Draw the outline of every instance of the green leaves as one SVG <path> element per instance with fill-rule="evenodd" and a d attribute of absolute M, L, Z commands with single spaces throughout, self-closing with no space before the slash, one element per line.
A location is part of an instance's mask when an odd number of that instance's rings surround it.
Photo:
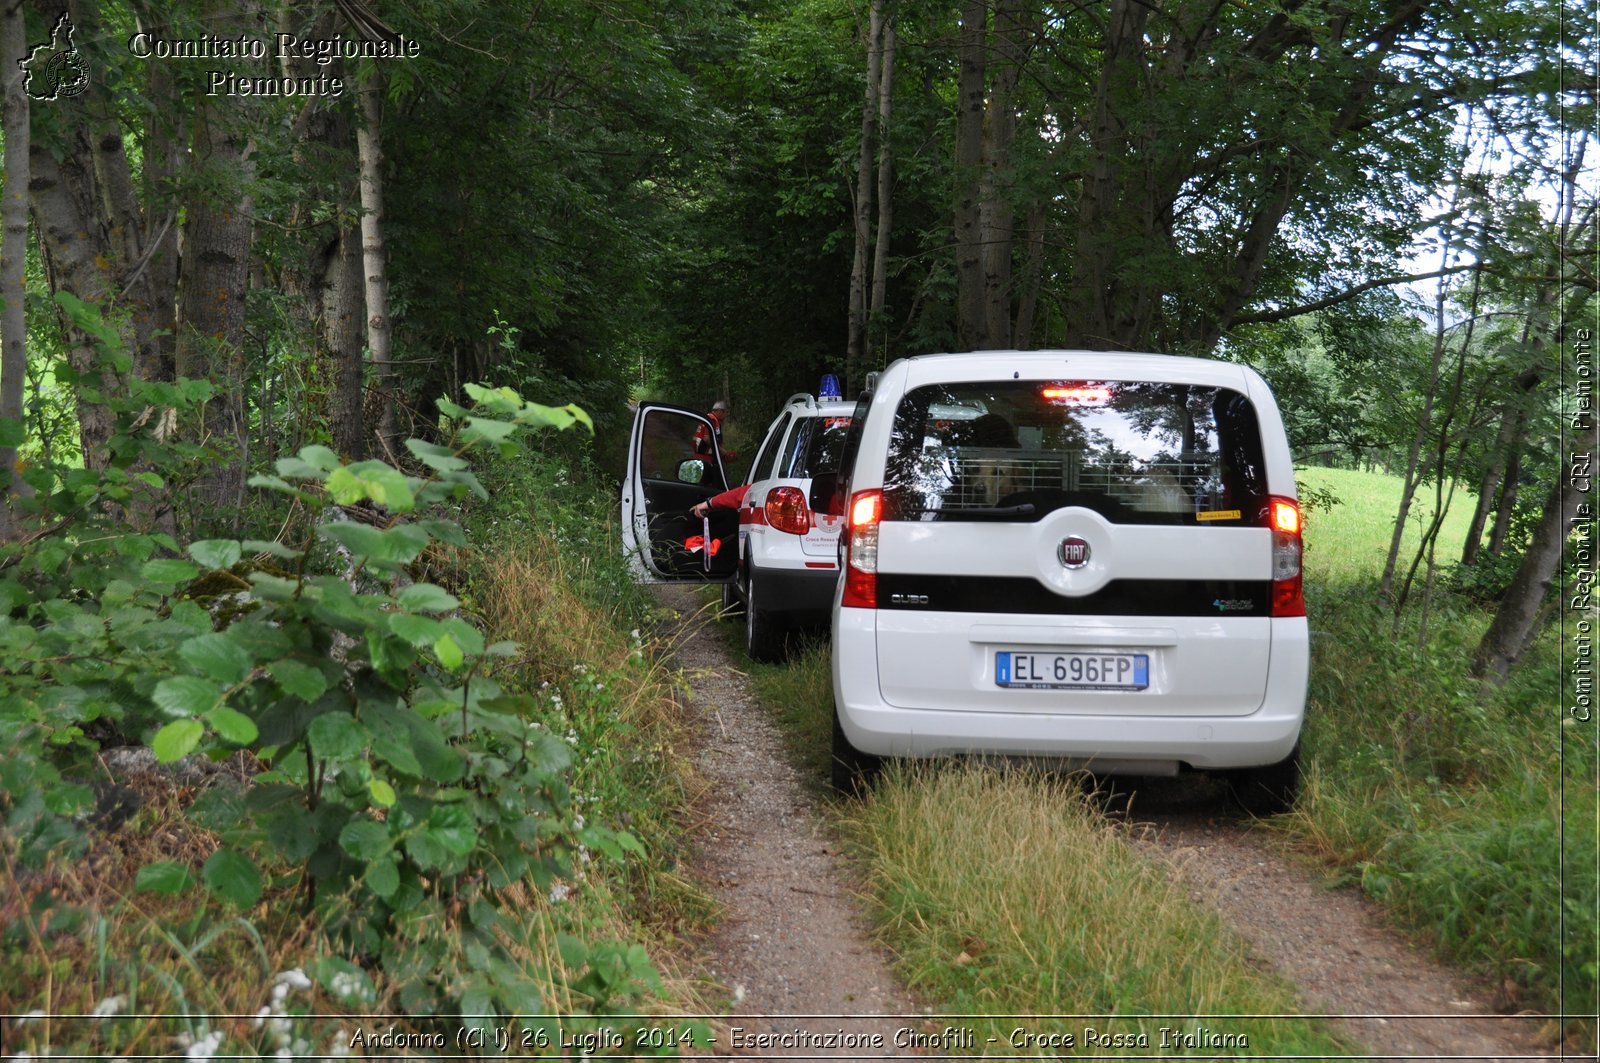
<path fill-rule="evenodd" d="M 247 908 L 255 904 L 262 892 L 262 883 L 259 871 L 249 858 L 230 848 L 224 847 L 212 855 L 203 866 L 202 877 L 207 888 L 214 894 L 240 908 Z"/>
<path fill-rule="evenodd" d="M 141 892 L 154 892 L 164 895 L 174 895 L 191 887 L 197 881 L 186 865 L 171 861 L 162 861 L 147 865 L 138 871 L 135 881 L 135 890 Z"/>
<path fill-rule="evenodd" d="M 152 698 L 156 705 L 169 715 L 181 717 L 200 715 L 209 711 L 220 700 L 222 693 L 219 684 L 194 676 L 175 676 L 163 680 L 156 686 Z"/>
<path fill-rule="evenodd" d="M 307 732 L 314 753 L 320 757 L 338 760 L 353 758 L 362 754 L 371 738 L 367 728 L 357 720 L 342 713 L 331 713 L 317 717 L 311 723 Z"/>
<path fill-rule="evenodd" d="M 369 819 L 354 819 L 344 827 L 339 836 L 340 847 L 352 857 L 365 863 L 369 863 L 386 854 L 391 848 L 389 832 L 385 825 Z"/>
<path fill-rule="evenodd" d="M 465 659 L 461 646 L 451 634 L 443 634 L 434 643 L 434 651 L 440 662 L 445 668 L 453 672 L 458 671 L 463 667 Z"/>
<path fill-rule="evenodd" d="M 149 583 L 156 584 L 174 585 L 192 579 L 199 574 L 199 568 L 192 563 L 178 559 L 155 559 L 145 563 L 140 571 L 141 578 Z"/>
<path fill-rule="evenodd" d="M 353 521 L 334 521 L 319 525 L 319 532 L 325 537 L 344 546 L 360 559 L 368 561 L 379 567 L 394 568 L 414 561 L 429 544 L 429 537 L 426 532 L 411 525 L 402 525 L 386 530 Z"/>
<path fill-rule="evenodd" d="M 207 719 L 223 740 L 236 746 L 247 746 L 255 742 L 258 736 L 258 730 L 255 722 L 243 714 L 224 705 L 216 707 L 208 714 Z"/>
<path fill-rule="evenodd" d="M 214 633 L 194 637 L 184 642 L 178 651 L 180 659 L 196 671 L 221 684 L 232 685 L 241 682 L 250 674 L 253 664 L 249 653 L 226 633 Z"/>
<path fill-rule="evenodd" d="M 397 596 L 399 603 L 407 609 L 419 612 L 444 612 L 457 608 L 460 603 L 455 597 L 437 586 L 427 583 L 418 583 L 402 588 Z"/>
<path fill-rule="evenodd" d="M 159 763 L 173 763 L 187 755 L 195 749 L 204 733 L 204 726 L 200 721 L 190 718 L 171 722 L 162 727 L 151 740 L 151 747 Z"/>
<path fill-rule="evenodd" d="M 267 668 L 273 679 L 284 692 L 311 703 L 319 698 L 327 688 L 327 680 L 319 669 L 293 659 L 285 658 L 271 662 Z"/>
<path fill-rule="evenodd" d="M 188 548 L 189 555 L 202 565 L 212 569 L 228 569 L 237 564 L 243 554 L 239 541 L 225 540 L 204 540 L 192 543 Z"/>
<path fill-rule="evenodd" d="M 327 477 L 326 488 L 333 500 L 342 505 L 349 505 L 364 500 L 369 500 L 396 513 L 410 512 L 414 508 L 415 500 L 412 488 L 406 476 L 384 463 L 376 461 L 364 461 L 333 470 Z"/>
<path fill-rule="evenodd" d="M 454 472 L 466 469 L 469 463 L 450 448 L 413 438 L 406 441 L 407 449 L 424 464 L 438 472 Z"/>

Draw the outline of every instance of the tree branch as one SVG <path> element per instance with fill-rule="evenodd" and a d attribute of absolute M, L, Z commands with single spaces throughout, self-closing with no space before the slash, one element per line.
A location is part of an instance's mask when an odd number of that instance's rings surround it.
<path fill-rule="evenodd" d="M 1304 304 L 1235 317 L 1230 325 L 1260 324 L 1279 321 L 1324 309 L 1342 303 L 1373 289 L 1417 281 L 1432 279 L 1479 269 L 1483 265 L 1477 261 L 1420 274 L 1387 276 L 1371 280 L 1325 298 Z"/>

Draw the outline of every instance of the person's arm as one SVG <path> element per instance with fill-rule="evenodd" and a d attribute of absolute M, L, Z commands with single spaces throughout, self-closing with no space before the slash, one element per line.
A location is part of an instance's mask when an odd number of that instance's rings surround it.
<path fill-rule="evenodd" d="M 737 510 L 742 503 L 749 490 L 750 485 L 746 484 L 721 493 L 701 502 L 697 503 L 690 509 L 690 513 L 697 517 L 704 517 L 713 509 L 720 509 Z"/>

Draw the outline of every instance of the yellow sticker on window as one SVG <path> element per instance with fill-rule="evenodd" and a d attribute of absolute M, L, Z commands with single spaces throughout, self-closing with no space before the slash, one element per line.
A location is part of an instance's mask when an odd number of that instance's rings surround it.
<path fill-rule="evenodd" d="M 1241 510 L 1228 510 L 1201 512 L 1196 514 L 1196 519 L 1200 522 L 1226 520 L 1235 520 L 1241 518 Z"/>

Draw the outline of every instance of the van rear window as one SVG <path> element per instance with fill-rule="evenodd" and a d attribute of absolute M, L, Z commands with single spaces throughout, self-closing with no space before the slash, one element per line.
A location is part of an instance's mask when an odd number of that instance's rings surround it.
<path fill-rule="evenodd" d="M 802 419 L 797 425 L 784 457 L 780 462 L 777 475 L 785 477 L 808 478 L 822 473 L 839 471 L 841 454 L 852 422 L 848 415 L 835 416 L 815 416 Z"/>
<path fill-rule="evenodd" d="M 950 520 L 1034 521 L 1064 506 L 1083 506 L 1121 524 L 1258 524 L 1267 503 L 1265 465 L 1256 413 L 1245 395 L 1227 388 L 1157 382 L 1069 380 L 1053 381 L 1004 381 L 931 385 L 907 392 L 896 412 L 885 480 L 883 519 L 909 521 Z"/>

